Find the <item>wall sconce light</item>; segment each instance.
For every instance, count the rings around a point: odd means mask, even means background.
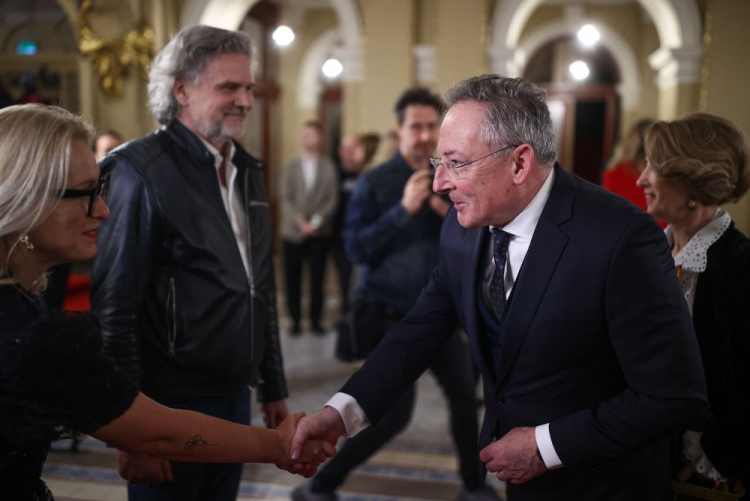
[[[295,34],[291,28],[285,25],[281,25],[273,31],[272,38],[278,46],[287,46],[292,43],[295,38]]]
[[[322,67],[322,71],[326,77],[333,79],[337,77],[342,73],[343,69],[343,64],[337,59],[331,58],[326,60]]]
[[[579,60],[570,64],[569,71],[574,80],[579,81],[585,80],[590,74],[590,70],[588,66],[584,61]]]
[[[577,37],[582,44],[587,47],[592,47],[599,41],[600,37],[600,32],[593,24],[587,24],[582,26],[577,33]]]

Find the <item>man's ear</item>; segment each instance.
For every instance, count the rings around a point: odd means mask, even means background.
[[[182,79],[176,78],[173,87],[173,94],[178,103],[182,106],[187,105],[189,96],[189,90],[186,83]]]
[[[535,163],[535,153],[532,146],[527,144],[522,144],[515,149],[512,153],[513,164],[512,165],[512,178],[514,185],[520,186],[524,184],[533,170],[533,167]]]

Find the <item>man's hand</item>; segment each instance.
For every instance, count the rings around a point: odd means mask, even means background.
[[[287,416],[276,429],[279,432],[281,441],[279,453],[275,463],[278,468],[294,473],[302,475],[309,478],[315,474],[319,465],[327,459],[335,454],[336,451],[335,446],[323,440],[317,439],[308,440],[304,444],[298,457],[292,459],[290,453],[292,446],[292,440],[294,436],[300,420],[305,416],[305,412],[297,412]]]
[[[346,429],[342,418],[334,408],[326,407],[325,408],[308,417],[303,418],[299,422],[291,444],[291,459],[298,459],[306,442],[311,439],[321,439],[335,447],[339,437],[346,433]]]
[[[401,203],[409,215],[415,215],[422,207],[427,199],[433,194],[432,187],[432,175],[428,169],[423,169],[415,172],[411,175],[404,188]]]
[[[537,445],[535,435],[535,430],[532,426],[513,429],[499,440],[489,445],[480,451],[480,460],[485,463],[487,470],[496,474],[498,479],[515,484],[519,484],[532,479],[546,472],[547,468],[537,453]]]
[[[273,429],[278,427],[281,422],[289,415],[284,399],[275,401],[262,403],[261,408],[264,422],[267,428]]]
[[[304,220],[299,220],[298,224],[303,237],[308,238],[312,237],[317,235],[318,231],[318,227],[315,226],[309,222]]]
[[[159,458],[145,454],[137,453],[131,453],[119,450],[117,450],[117,457],[118,471],[122,478],[133,484],[146,483],[158,485],[166,481],[172,481],[173,477],[170,463],[168,460]]]

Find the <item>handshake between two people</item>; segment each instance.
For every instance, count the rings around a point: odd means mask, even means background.
[[[183,435],[179,454],[168,450],[149,452],[134,449],[128,450],[121,446],[117,453],[118,471],[123,478],[132,484],[147,483],[157,485],[174,480],[170,460],[185,462],[248,463],[254,462],[275,464],[280,469],[309,478],[313,476],[321,464],[336,453],[336,441],[346,432],[342,419],[334,409],[328,408],[317,413],[330,417],[328,422],[306,418],[304,412],[288,413],[281,400],[282,407],[264,409],[264,417],[268,428],[242,425],[187,411],[174,411],[180,414],[187,412],[203,420],[199,435]]]
[[[277,467],[295,474],[299,474],[309,478],[315,474],[319,465],[327,459],[336,453],[336,445],[339,438],[347,432],[343,420],[336,410],[329,407],[325,408],[306,418],[304,412],[299,412],[289,416],[276,428],[282,433],[283,449],[283,458],[275,463]],[[293,420],[288,419],[293,416]]]
[[[348,432],[339,411],[328,406],[307,417],[304,412],[288,413],[284,401],[279,401],[262,404],[267,428],[241,425],[194,412],[156,406],[167,414],[157,421],[166,428],[168,437],[159,437],[159,448],[138,447],[136,443],[131,443],[132,448],[116,439],[116,433],[99,431],[93,435],[118,447],[118,469],[122,477],[133,484],[142,483],[158,484],[173,480],[171,460],[186,462],[245,463],[273,463],[280,469],[309,478],[313,476],[321,464],[336,453],[336,445],[339,438]],[[539,456],[533,427],[514,428],[500,439],[482,449],[479,459],[500,479],[513,483],[523,483],[546,472],[547,468]],[[148,429],[144,414],[135,413],[133,427]],[[142,395],[136,401],[155,405]]]

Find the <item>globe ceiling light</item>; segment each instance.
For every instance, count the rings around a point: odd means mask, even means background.
[[[586,24],[580,28],[577,34],[577,37],[584,46],[591,47],[595,45],[599,41],[600,37],[600,32],[596,27],[591,24]]]
[[[331,78],[335,78],[339,76],[343,71],[343,67],[342,63],[338,60],[333,58],[329,58],[331,59],[326,60],[322,67],[322,71],[326,77]]]
[[[570,74],[575,80],[580,81],[584,80],[589,76],[590,70],[587,64],[583,61],[578,60],[570,64],[569,69]]]
[[[285,25],[279,25],[273,33],[272,37],[275,42],[278,46],[288,46],[295,39],[295,35],[292,29]]]

